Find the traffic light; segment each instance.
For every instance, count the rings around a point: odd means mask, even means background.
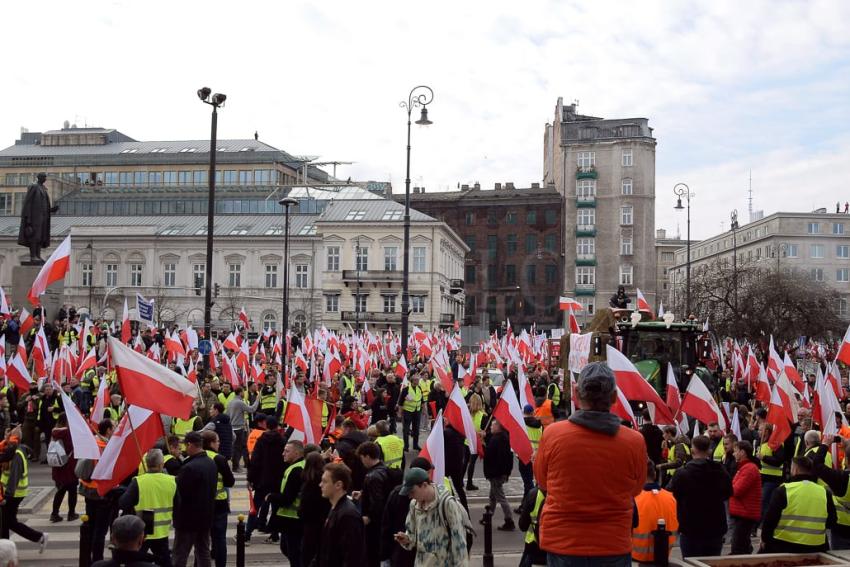
[[[217,297],[219,296],[220,290],[220,285],[217,283],[215,283],[214,286],[214,296]]]

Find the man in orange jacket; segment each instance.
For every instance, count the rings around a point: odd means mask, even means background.
[[[670,532],[668,547],[668,558],[676,539],[676,533],[678,529],[678,523],[675,497],[669,491],[662,489],[656,480],[656,468],[653,462],[648,461],[647,468],[647,483],[642,491],[635,499],[638,517],[638,525],[632,531],[632,560],[644,563],[656,563],[654,549],[654,536],[652,532],[658,529],[659,520],[664,520],[666,531]]]

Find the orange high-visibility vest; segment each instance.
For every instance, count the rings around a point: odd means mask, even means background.
[[[265,430],[257,428],[252,429],[248,436],[246,444],[249,456],[249,458],[252,454],[256,443],[259,438]]]
[[[92,480],[86,481],[82,479],[79,479],[80,482],[84,487],[96,490],[98,486],[97,480]],[[106,442],[101,440],[101,439],[98,435],[95,439],[97,445],[100,450],[101,455],[107,444]]]
[[[676,501],[672,493],[666,490],[643,490],[634,500],[638,511],[639,525],[632,531],[632,558],[637,561],[650,563],[654,562],[654,537],[652,532],[657,529],[658,519],[663,518],[666,522],[666,530],[671,533],[669,539],[668,556],[670,551],[675,543],[678,526],[676,507]]]
[[[554,422],[554,417],[552,411],[552,402],[550,399],[546,399],[534,412],[535,417],[536,417],[540,420],[542,425],[544,428]]]

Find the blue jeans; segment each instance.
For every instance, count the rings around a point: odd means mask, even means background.
[[[527,495],[534,487],[533,466],[530,461],[527,465],[519,461],[518,467],[523,483],[523,496]]]
[[[547,555],[547,567],[631,567],[632,563],[630,554],[622,555],[589,557],[583,556],[560,555],[549,553]]]
[[[228,512],[224,511],[216,511],[214,514],[213,523],[210,531],[211,543],[211,557],[217,567],[225,567],[227,562],[227,553],[226,534],[228,518]]]
[[[683,558],[690,557],[696,557],[717,556],[721,555],[723,543],[723,536],[693,536],[680,533],[680,547]]]

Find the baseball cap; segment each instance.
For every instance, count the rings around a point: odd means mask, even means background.
[[[413,467],[407,470],[404,475],[403,485],[399,492],[400,495],[408,495],[411,489],[415,486],[429,480],[428,473],[422,469]]]
[[[578,381],[578,393],[580,398],[585,399],[596,399],[600,398],[605,399],[609,398],[616,390],[616,380],[613,372],[606,362],[592,362],[585,366],[580,373]]]
[[[523,412],[526,413],[532,413],[534,410],[533,406],[529,405],[531,404],[526,404],[523,408]]]

